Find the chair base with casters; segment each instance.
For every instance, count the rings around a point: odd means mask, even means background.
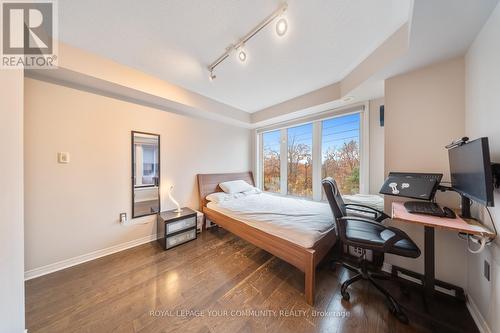
[[[403,312],[401,307],[395,299],[389,293],[389,292],[376,282],[376,279],[388,279],[391,277],[380,273],[380,268],[374,269],[369,267],[369,263],[366,259],[366,251],[369,250],[375,253],[383,254],[388,253],[409,258],[415,258],[419,257],[421,253],[418,247],[405,232],[399,229],[382,224],[389,217],[383,213],[368,207],[359,206],[353,207],[344,203],[336,182],[333,178],[328,177],[321,182],[332,211],[339,240],[345,245],[360,248],[362,251],[362,255],[358,261],[359,267],[355,267],[347,262],[343,257],[336,260],[341,262],[343,266],[357,274],[342,284],[341,291],[343,299],[348,301],[350,297],[347,288],[356,281],[363,280],[367,280],[379,291],[386,297],[389,303],[389,309],[401,322],[408,323],[408,319]],[[357,213],[363,210],[363,217],[349,215],[349,211],[354,208]],[[371,210],[373,215],[366,218],[367,210]]]
[[[384,295],[388,302],[390,312],[394,315],[403,323],[408,324],[409,322],[408,318],[403,311],[401,306],[391,294],[386,289],[376,282],[376,280],[387,280],[391,279],[391,276],[378,272],[374,272],[369,269],[369,263],[365,256],[365,250],[363,250],[363,254],[358,263],[358,267],[346,262],[341,259],[335,259],[332,261],[332,265],[339,265],[356,274],[352,277],[342,283],[341,288],[341,292],[342,298],[346,301],[350,301],[350,295],[347,290],[350,285],[361,280],[367,280],[380,292]]]

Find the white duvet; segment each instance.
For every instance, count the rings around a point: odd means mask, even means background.
[[[306,248],[310,248],[329,231],[334,227],[333,215],[329,206],[327,203],[318,202],[262,193],[228,199],[218,202],[209,202],[207,206],[211,209],[217,211],[268,233],[287,240]]]

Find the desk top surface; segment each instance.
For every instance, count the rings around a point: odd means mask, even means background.
[[[479,235],[489,238],[495,236],[492,232],[484,226],[476,221],[469,219],[464,219],[458,216],[454,219],[450,218],[444,218],[428,215],[408,213],[402,202],[393,202],[392,207],[392,216],[393,220],[398,220],[411,223],[415,223],[436,228],[442,228],[458,232],[463,232],[468,234]]]

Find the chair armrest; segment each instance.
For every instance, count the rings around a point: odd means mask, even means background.
[[[365,223],[374,225],[378,227],[389,228],[373,220],[363,218],[359,217],[354,217],[346,216],[338,219],[344,221],[349,221],[349,220],[353,221],[357,221]]]
[[[345,204],[346,207],[349,206],[359,207],[364,208],[370,210],[379,214],[383,214],[385,213],[381,211],[370,206],[360,204],[356,204],[350,203],[349,204]]]
[[[388,216],[388,215],[381,211],[369,206],[358,204],[345,204],[346,209],[365,212],[374,214],[375,217],[377,222],[381,222],[386,219],[391,217]],[[359,207],[364,209],[349,208],[352,207]],[[379,215],[378,219],[377,215]]]
[[[350,207],[349,204],[346,204],[345,207],[348,211],[353,211],[362,213],[367,214],[373,214],[373,219],[376,219],[378,215],[378,213],[377,212],[365,209],[357,208]],[[351,205],[354,206],[358,206],[356,205]]]

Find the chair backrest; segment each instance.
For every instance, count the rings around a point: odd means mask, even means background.
[[[322,180],[322,184],[329,204],[333,213],[338,235],[343,238],[345,230],[344,222],[340,220],[343,217],[347,216],[346,208],[340,192],[336,182],[332,177],[328,177]]]
[[[330,177],[326,177],[322,182],[324,190],[331,208],[335,218],[339,218],[347,216],[347,212],[346,207],[341,194],[338,188],[336,181]]]

